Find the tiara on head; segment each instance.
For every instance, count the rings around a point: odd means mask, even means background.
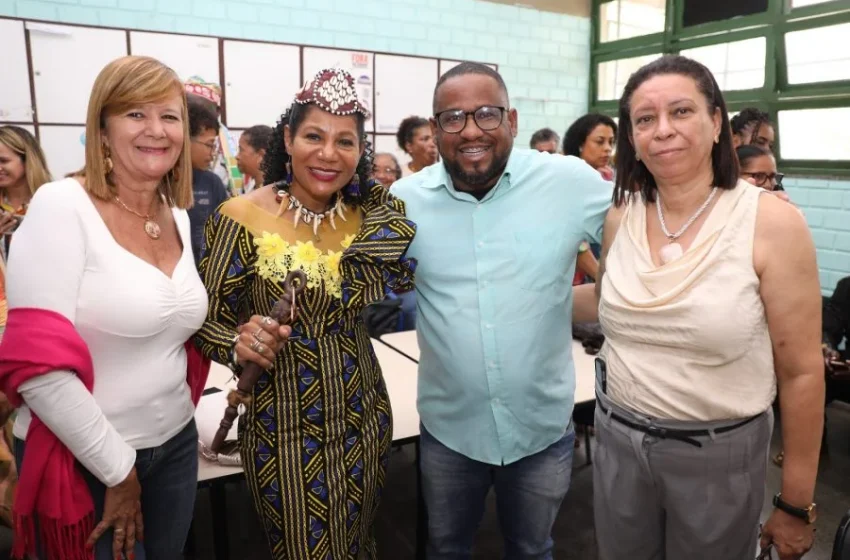
[[[350,115],[359,113],[366,118],[370,118],[370,112],[364,106],[358,97],[355,86],[355,80],[347,71],[337,68],[323,70],[317,73],[313,79],[305,84],[301,91],[295,97],[295,102],[302,105],[314,103],[324,110],[335,115]]]

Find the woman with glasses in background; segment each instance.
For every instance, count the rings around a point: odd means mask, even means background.
[[[391,153],[379,153],[374,156],[373,175],[374,180],[386,188],[389,189],[396,180],[400,179],[402,175],[402,171],[398,161]]]
[[[782,181],[785,175],[777,172],[776,160],[772,153],[766,149],[757,145],[742,145],[735,150],[737,154],[741,168],[740,174],[741,178],[754,185],[770,191],[783,191]]]

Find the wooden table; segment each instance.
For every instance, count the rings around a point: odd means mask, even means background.
[[[416,406],[417,376],[417,364],[407,357],[373,339],[373,346],[383,373],[393,412],[393,447],[412,443],[416,445],[417,475],[418,482],[417,495],[417,558],[425,559],[425,538],[427,527],[421,490],[421,475],[419,467],[419,418]],[[198,488],[209,488],[211,501],[215,558],[221,560],[229,559],[229,544],[227,524],[226,484],[240,480],[245,476],[242,467],[224,466],[200,456],[199,461]],[[231,370],[213,361],[205,392],[227,390],[235,386]]]

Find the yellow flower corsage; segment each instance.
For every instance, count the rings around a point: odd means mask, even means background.
[[[305,273],[308,279],[307,287],[314,289],[323,284],[330,296],[341,299],[341,279],[339,268],[342,251],[328,250],[325,254],[310,241],[292,244],[281,238],[279,234],[264,232],[262,236],[254,239],[258,256],[256,267],[260,277],[270,281],[283,282],[287,274],[292,270],[299,269]],[[342,249],[349,248],[355,235],[349,235],[341,243]]]

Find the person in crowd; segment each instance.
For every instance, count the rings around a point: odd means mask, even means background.
[[[814,246],[804,219],[794,207],[740,180],[724,99],[715,78],[702,64],[682,56],[665,56],[637,70],[627,82],[619,105],[619,146],[614,204],[605,224],[598,313],[605,339],[597,372],[596,430],[598,449],[594,469],[594,516],[600,560],[665,558],[750,559],[759,537],[759,519],[763,504],[768,450],[773,424],[771,405],[778,389],[786,454],[781,492],[774,497],[775,508],[761,531],[760,548],[774,547],[782,560],[799,559],[811,548],[816,510],[813,501],[824,407],[823,360],[820,349],[821,302]]]
[[[395,181],[401,178],[402,174],[402,170],[395,156],[390,153],[379,153],[374,155],[374,166],[372,178],[386,188],[389,189]]]
[[[233,197],[244,192],[244,179],[239,169],[236,158],[238,147],[228,128],[221,121],[221,88],[217,83],[207,82],[196,75],[187,80],[184,86],[187,96],[196,96],[207,101],[218,116],[219,122],[218,150],[211,169],[223,182]]]
[[[736,148],[736,153],[740,166],[740,172],[741,178],[754,185],[770,191],[783,191],[782,181],[785,175],[777,172],[777,166],[775,157],[771,151],[754,144],[745,144]]]
[[[0,349],[0,389],[19,410],[14,428],[16,458],[20,475],[15,504],[16,526],[15,553],[48,558],[85,558],[91,545],[95,560],[121,557],[176,558],[181,554],[193,515],[197,481],[198,457],[194,410],[203,388],[209,365],[187,340],[202,326],[207,310],[206,293],[192,261],[189,219],[185,210],[192,202],[190,139],[183,87],[175,72],[153,58],[130,56],[111,61],[96,77],[87,109],[85,167],[73,176],[43,186],[36,192],[11,247],[7,271],[9,318]]]
[[[605,115],[594,113],[590,113],[579,118],[569,127],[565,134],[562,147],[562,154],[581,158],[592,167],[598,170],[606,180],[613,180],[614,174],[611,166],[617,131],[617,126],[613,119]]]
[[[572,320],[583,321],[594,301],[592,285],[572,288],[570,275],[581,240],[600,238],[603,221],[611,202],[612,185],[580,160],[513,148],[518,119],[501,76],[487,65],[465,62],[441,76],[434,91],[432,127],[443,163],[396,182],[390,191],[405,201],[409,217],[419,226],[408,256],[417,260],[417,329],[419,348],[418,410],[421,420],[421,460],[424,497],[428,513],[428,558],[468,558],[490,487],[494,485],[507,558],[552,558],[551,528],[570,483],[575,432],[571,423],[575,378],[570,341]]]
[[[206,221],[218,206],[229,198],[229,193],[219,177],[209,170],[218,152],[218,141],[219,123],[217,115],[212,111],[208,103],[196,96],[187,96],[192,172],[193,206],[188,210],[191,233],[192,249],[196,265],[200,263],[200,256],[204,239],[204,228]]]
[[[414,264],[404,255],[415,233],[414,224],[404,217],[404,205],[371,178],[372,163],[364,129],[369,113],[359,101],[353,76],[342,70],[330,68],[310,79],[278,122],[262,166],[267,185],[225,203],[207,223],[206,252],[200,265],[210,302],[208,319],[198,334],[198,346],[214,360],[231,365],[237,372],[249,360],[265,369],[240,420],[240,443],[248,483],[273,558],[376,558],[373,526],[383,484],[392,435],[390,405],[384,380],[360,313],[365,306],[411,284]],[[281,282],[294,270],[307,274],[306,290],[296,298],[298,311],[293,324],[281,327],[269,317],[273,303],[284,294]],[[243,306],[254,314],[250,323],[240,326],[238,316]]]
[[[0,248],[0,258],[4,258],[7,253],[12,234],[22,221],[32,196],[40,186],[52,180],[44,154],[37,140],[25,129],[15,126],[0,126],[0,233],[3,237],[3,242]]]
[[[530,140],[530,148],[542,152],[553,154],[558,153],[560,138],[556,132],[549,128],[543,128],[533,133]]]
[[[244,191],[248,192],[265,184],[261,168],[264,157],[269,145],[273,132],[271,127],[264,125],[256,125],[245,130],[241,135],[238,144],[239,149],[235,159],[244,178]]]
[[[407,176],[417,172],[437,162],[438,154],[431,128],[428,120],[417,116],[411,116],[401,121],[396,136],[398,147],[411,157],[411,161],[406,165],[402,167],[402,176]]]
[[[768,113],[757,108],[745,108],[732,118],[730,122],[733,134],[733,146],[736,148],[743,145],[755,145],[760,147],[773,153],[775,141],[775,130]]]

